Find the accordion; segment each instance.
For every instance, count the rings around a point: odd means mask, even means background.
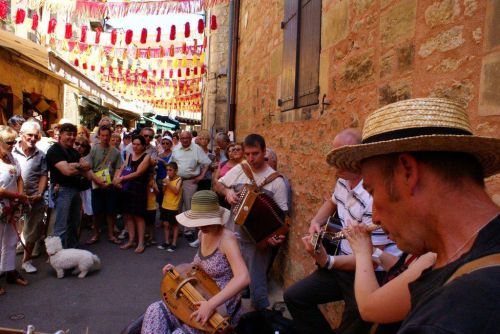
[[[276,203],[270,196],[262,192],[253,185],[245,185],[239,195],[238,203],[234,205],[231,210],[236,224],[241,226],[246,231],[256,244],[260,246],[264,246],[268,238],[274,235],[283,235],[287,233],[289,228],[286,219],[286,214]]]

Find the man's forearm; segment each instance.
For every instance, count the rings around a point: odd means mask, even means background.
[[[222,196],[225,196],[226,194],[226,190],[229,188],[227,188],[220,182],[216,180],[215,183],[214,187],[216,192]]]
[[[336,208],[336,206],[330,199],[326,201],[325,201],[314,217],[311,222],[321,226],[325,224],[329,216],[331,216],[334,212]]]

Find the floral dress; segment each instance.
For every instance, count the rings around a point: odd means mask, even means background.
[[[147,310],[144,317],[141,334],[199,334],[206,333],[185,324],[175,317],[161,300],[150,305]],[[193,264],[198,266],[213,278],[221,290],[222,290],[233,277],[232,271],[229,263],[225,255],[217,248],[212,254],[205,257],[201,255],[199,249],[195,256]],[[241,310],[240,306],[241,298],[241,294],[237,294],[225,303],[228,314],[231,315],[230,324],[235,327],[241,315]]]

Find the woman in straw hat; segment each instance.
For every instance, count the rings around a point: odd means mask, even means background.
[[[200,247],[193,260],[193,265],[197,265],[215,281],[221,290],[207,301],[199,302],[198,308],[192,315],[197,321],[205,324],[218,306],[225,304],[228,314],[231,315],[230,324],[234,326],[238,321],[241,315],[240,303],[241,292],[249,283],[249,276],[247,268],[241,254],[235,234],[224,227],[230,216],[230,211],[219,206],[217,194],[206,189],[195,193],[192,198],[191,209],[176,216],[177,221],[184,226],[191,228],[199,228]],[[150,305],[145,314],[141,333],[204,333],[201,331],[193,328],[183,323],[172,314],[161,300]],[[168,263],[162,270],[163,274],[174,267]]]

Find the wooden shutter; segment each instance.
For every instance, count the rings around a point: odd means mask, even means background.
[[[282,28],[284,31],[283,54],[281,88],[281,95],[279,103],[281,110],[287,110],[295,108],[296,84],[296,79],[297,73],[296,69],[297,65],[297,46],[299,3],[300,0],[285,0],[284,19],[282,23]]]
[[[321,0],[300,0],[300,15],[299,46],[299,61],[297,81],[298,82],[297,89],[298,94],[297,99],[297,107],[302,107],[319,103],[318,97],[319,93],[319,65],[320,53],[321,31]]]

